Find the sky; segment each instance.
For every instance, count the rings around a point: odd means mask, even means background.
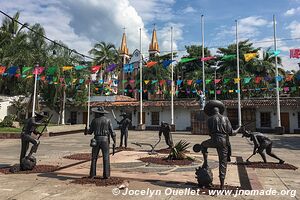
[[[12,16],[18,11],[22,12],[19,20],[30,24],[39,23],[45,28],[47,36],[54,40],[60,40],[76,51],[87,55],[94,44],[101,41],[110,42],[119,47],[121,42],[122,32],[126,32],[129,51],[130,53],[139,48],[139,29],[142,29],[142,45],[143,53],[147,53],[151,37],[152,31],[155,23],[159,45],[162,55],[170,52],[171,44],[170,26],[173,26],[173,46],[180,56],[186,55],[185,45],[202,45],[201,20],[201,15],[204,15],[204,34],[205,40],[204,44],[212,53],[216,53],[218,47],[225,47],[235,42],[235,20],[238,20],[238,32],[239,40],[248,39],[253,42],[255,47],[274,48],[273,39],[273,15],[276,16],[278,46],[283,62],[283,68],[288,70],[293,69],[298,71],[300,59],[289,59],[289,48],[300,48],[300,0],[254,0],[250,1],[240,0],[127,0],[10,0],[0,0],[0,9]],[[0,19],[4,19],[1,14]]]

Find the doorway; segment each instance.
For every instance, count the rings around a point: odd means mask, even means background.
[[[282,125],[285,129],[285,133],[290,133],[290,127],[289,114],[288,112],[284,112],[280,114],[281,118],[281,127]]]

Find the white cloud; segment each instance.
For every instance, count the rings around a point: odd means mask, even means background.
[[[178,49],[177,42],[183,39],[183,34],[182,27],[183,29],[183,24],[177,23],[168,23],[161,29],[156,31],[159,38],[158,38],[161,51],[164,52],[170,52],[171,46],[171,27],[173,27],[173,49],[174,51]]]
[[[291,37],[294,38],[300,38],[300,22],[296,21],[294,21],[290,23],[287,27],[287,29],[291,30],[290,31]]]
[[[189,6],[186,7],[186,8],[181,11],[186,14],[189,13],[195,13],[196,11],[193,7]]]
[[[175,0],[129,0],[130,4],[135,8],[142,18],[145,23],[145,24],[152,23],[156,21],[161,21],[165,22],[171,20],[174,16],[173,12],[172,11],[172,6],[175,2]]]
[[[37,3],[32,0],[17,0],[13,2],[9,1],[3,2],[1,6],[3,10],[7,11],[10,16],[14,15],[17,11],[21,11],[19,20],[22,22],[27,22],[30,24],[39,23],[45,28],[46,34],[48,37],[54,40],[61,40],[70,47],[68,48],[75,49],[81,53],[87,54],[87,52],[91,47],[91,40],[87,37],[83,35],[77,35],[74,29],[70,26],[71,18],[69,14],[65,12],[58,6],[61,3],[57,0],[53,0],[41,3]]]
[[[252,16],[238,20],[238,29],[239,39],[242,40],[256,37],[257,36],[261,33],[259,29],[265,26],[269,26],[272,24],[271,23],[259,16]],[[236,31],[236,26],[233,26],[229,28],[225,27],[227,26],[223,26],[218,28],[217,29],[218,33],[216,38],[219,40],[220,39],[228,38],[228,35],[234,36]]]
[[[296,14],[300,12],[300,7],[296,7],[298,8],[292,8],[288,10],[283,14],[286,16],[291,16]]]

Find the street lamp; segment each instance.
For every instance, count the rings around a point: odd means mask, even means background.
[[[213,99],[217,100],[216,89],[216,77],[217,73],[216,75],[217,70],[221,67],[219,65],[218,67],[219,60],[218,62],[217,60],[216,65],[213,65],[210,67],[214,69],[214,92],[215,98]]]

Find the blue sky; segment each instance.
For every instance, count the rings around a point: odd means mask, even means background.
[[[170,50],[170,27],[174,26],[174,47],[179,51],[179,55],[187,54],[183,51],[185,45],[201,44],[201,29],[200,16],[204,14],[205,28],[205,44],[212,52],[216,52],[218,47],[223,47],[235,41],[235,20],[239,20],[239,39],[249,39],[258,47],[272,47],[273,43],[260,41],[271,41],[273,37],[272,17],[275,13],[277,21],[278,48],[282,51],[281,55],[286,69],[298,69],[299,60],[289,58],[289,48],[300,48],[300,0],[255,0],[249,1],[239,0],[119,0],[38,0],[0,0],[0,9],[12,15],[17,11],[21,11],[21,22],[38,23],[44,25],[48,37],[65,42],[69,47],[85,54],[98,41],[112,42],[119,47],[123,30],[126,26],[129,51],[132,52],[139,47],[139,28],[142,28],[143,51],[146,52],[148,48],[154,23],[157,29],[160,48],[163,54]],[[279,40],[281,39],[293,39],[291,40]]]

